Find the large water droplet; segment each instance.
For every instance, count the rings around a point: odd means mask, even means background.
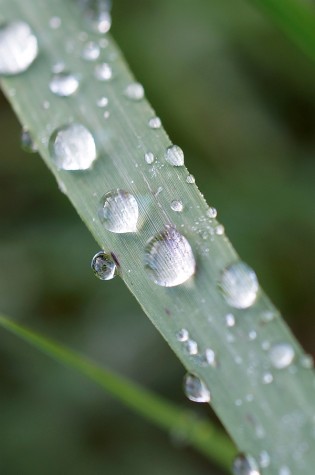
[[[96,277],[97,277],[101,280],[110,280],[114,278],[116,274],[116,264],[111,255],[103,251],[99,251],[93,258],[91,262],[91,267]]]
[[[112,77],[112,70],[111,66],[107,63],[100,63],[102,64],[98,64],[95,68],[95,77],[100,81],[109,81]]]
[[[183,166],[184,164],[184,154],[182,150],[179,146],[175,145],[173,145],[167,148],[165,157],[168,163],[169,163],[174,166]]]
[[[259,471],[257,463],[253,457],[249,455],[242,454],[238,454],[240,455],[237,455],[233,462],[232,471],[233,471],[233,475],[260,475],[260,471]]]
[[[127,97],[131,100],[136,101],[143,99],[144,95],[144,90],[143,85],[137,82],[132,82],[134,83],[130,83],[126,88],[124,92],[126,96]]]
[[[150,239],[147,244],[145,251],[145,267],[148,272],[149,277],[158,285],[166,287],[171,287],[179,285],[188,280],[195,272],[196,265],[194,256],[190,245],[186,238],[179,233],[173,228],[167,228],[166,230],[159,233]]]
[[[294,358],[295,354],[293,347],[288,343],[279,343],[273,345],[269,351],[269,357],[271,362],[274,367],[278,369],[282,369],[288,367],[292,362]]]
[[[20,21],[15,21],[13,22],[4,24],[0,26],[0,74],[7,75],[15,75],[27,70],[36,58],[38,54],[38,45],[36,37],[27,23]]]
[[[210,392],[204,383],[198,376],[191,374],[186,374],[184,378],[184,390],[185,394],[188,398],[190,400],[194,402],[205,403],[209,402],[211,399]]]
[[[220,283],[219,285],[228,304],[236,308],[242,309],[250,307],[255,302],[259,288],[259,286],[255,272],[246,264],[242,262],[237,262],[225,268],[222,274]]]
[[[52,135],[49,142],[49,147],[51,155],[57,167],[63,170],[85,170],[89,169],[96,158],[97,158],[94,138],[87,128],[80,124],[75,123],[63,126],[55,130]]]
[[[49,86],[51,92],[59,96],[64,97],[70,96],[76,92],[79,86],[79,82],[78,78],[74,75],[66,72],[61,72],[53,75],[50,81]]]
[[[31,136],[30,132],[27,129],[23,128],[21,134],[21,146],[26,152],[31,153],[36,153],[38,149],[34,141]]]
[[[133,195],[121,189],[117,189],[109,192],[104,195],[101,200],[101,207],[99,211],[99,216],[106,229],[115,233],[122,233],[137,232],[137,223],[139,214],[137,201]]]

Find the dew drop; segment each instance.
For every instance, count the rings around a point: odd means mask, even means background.
[[[103,115],[104,119],[108,119],[110,116],[110,112],[107,110],[105,110]]]
[[[81,54],[82,58],[86,60],[87,61],[94,61],[99,58],[100,52],[100,46],[96,43],[92,41],[89,41],[84,47]]]
[[[61,25],[61,21],[60,17],[54,16],[55,17],[51,17],[49,21],[49,25],[51,29],[58,29]]]
[[[148,124],[151,129],[158,129],[162,126],[161,121],[159,117],[156,116],[149,119]]]
[[[79,86],[79,82],[78,78],[74,75],[66,72],[62,72],[54,75],[52,77],[49,84],[50,91],[56,95],[63,97],[70,96],[76,92]]]
[[[299,361],[300,365],[304,368],[306,369],[310,369],[314,367],[314,360],[312,355],[308,354],[304,354],[300,357]]]
[[[171,209],[176,212],[182,212],[183,210],[183,205],[181,201],[179,200],[173,200],[171,203]]]
[[[194,184],[195,182],[195,178],[194,176],[190,174],[190,175],[187,176],[186,181],[188,184]]]
[[[137,82],[133,82],[128,85],[125,90],[124,93],[128,99],[135,101],[139,101],[139,100],[143,99],[144,95],[144,90],[143,85]]]
[[[137,232],[137,223],[139,214],[137,201],[131,193],[120,189],[116,189],[109,192],[104,195],[101,200],[101,206],[99,212],[100,219],[106,229],[115,233],[122,233]]]
[[[215,233],[218,235],[223,235],[225,231],[224,226],[220,224],[216,226],[215,229]]]
[[[206,213],[208,217],[212,218],[216,218],[217,216],[217,212],[216,208],[212,207],[210,207],[207,211],[207,213]]]
[[[191,374],[186,374],[184,378],[184,392],[188,399],[194,402],[205,403],[209,402],[211,398],[210,392],[202,380],[198,376]]]
[[[211,349],[209,348],[205,350],[205,362],[210,365],[210,366],[215,367],[217,363],[216,359],[216,355],[214,351]]]
[[[182,150],[179,146],[175,145],[174,145],[167,147],[165,157],[167,162],[173,166],[183,166],[184,164],[184,154]]]
[[[287,343],[279,343],[272,346],[269,351],[269,357],[272,364],[275,368],[279,369],[283,369],[289,366],[292,362],[294,358],[295,354],[293,347]]]
[[[198,354],[198,345],[196,341],[189,338],[186,342],[185,345],[186,350],[189,355],[193,356]]]
[[[171,287],[179,285],[188,280],[195,272],[196,262],[191,247],[187,239],[179,233],[173,228],[166,228],[166,230],[159,233],[151,238],[146,245],[145,254],[145,267],[150,278],[158,285],[166,287]]]
[[[97,101],[97,106],[101,108],[103,108],[107,106],[109,102],[108,98],[104,96],[100,98]]]
[[[2,24],[0,27],[0,74],[5,75],[15,75],[26,71],[36,58],[38,54],[38,43],[36,37],[27,23],[20,21],[14,21],[14,22]]]
[[[286,466],[282,466],[279,470],[279,475],[291,475],[291,469],[290,471],[289,467]]]
[[[237,455],[233,462],[232,469],[233,475],[260,475],[260,474],[257,463],[253,457],[249,455],[242,454],[238,454],[240,455]]]
[[[184,329],[179,330],[176,335],[177,340],[181,342],[186,342],[189,338],[189,333],[187,329],[183,328]]]
[[[267,372],[263,374],[262,380],[264,384],[271,384],[273,381],[273,375],[271,373]]]
[[[152,164],[154,162],[155,158],[153,153],[151,152],[147,152],[144,157],[147,164]]]
[[[22,128],[21,137],[21,146],[23,150],[29,153],[36,153],[38,150],[36,145],[32,138],[30,133],[26,128]]]
[[[265,468],[269,466],[270,464],[270,456],[268,452],[264,450],[260,452],[259,457],[259,465],[263,468]]]
[[[222,274],[220,283],[219,285],[228,304],[236,308],[242,309],[250,307],[255,302],[259,288],[259,286],[255,272],[246,264],[242,262],[237,262],[225,268]]]
[[[92,31],[103,34],[108,32],[110,30],[112,21],[110,13],[111,4],[111,0],[79,0],[79,3],[83,12],[84,18],[87,24]]]
[[[226,326],[229,327],[233,327],[235,324],[235,318],[233,314],[230,313],[225,316],[225,318]]]
[[[95,77],[100,81],[109,81],[112,77],[112,70],[111,66],[107,63],[100,63],[102,64],[98,64],[95,68]]]
[[[50,153],[58,169],[67,170],[85,170],[89,169],[94,161],[97,157],[96,152],[96,148],[94,138],[87,128],[80,124],[72,123],[73,124],[62,126],[54,131],[49,141],[49,147]]]
[[[99,251],[93,258],[91,262],[91,267],[96,277],[102,280],[110,280],[114,278],[117,273],[116,263],[114,261],[111,255],[103,251]]]

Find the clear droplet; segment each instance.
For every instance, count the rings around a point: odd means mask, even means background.
[[[241,309],[248,308],[255,302],[259,288],[258,280],[254,271],[246,264],[242,262],[237,262],[225,268],[222,274],[220,284],[219,284],[227,303],[233,307]]]
[[[137,223],[139,214],[137,201],[131,193],[120,189],[116,189],[109,192],[104,195],[101,200],[101,207],[99,211],[99,216],[106,229],[115,233],[122,233],[137,232]]]
[[[264,384],[271,384],[273,381],[273,375],[269,372],[267,372],[263,374],[262,380]]]
[[[82,58],[88,61],[94,61],[99,58],[100,52],[100,46],[96,43],[92,41],[89,41],[84,47],[81,54]]]
[[[105,110],[103,115],[104,119],[108,119],[110,116],[110,111],[106,110]]]
[[[275,368],[279,369],[283,369],[289,366],[292,362],[295,356],[294,348],[288,343],[279,343],[272,346],[269,351],[269,357],[272,364]]]
[[[0,27],[0,74],[5,75],[15,75],[26,71],[36,58],[38,54],[38,43],[36,37],[27,23],[20,21],[14,21],[14,22],[2,24]]]
[[[148,124],[150,128],[154,129],[158,129],[162,126],[161,121],[159,117],[156,116],[149,119]]]
[[[205,403],[210,402],[211,397],[210,392],[202,380],[198,376],[191,374],[186,374],[184,378],[184,392],[188,399],[194,402]]]
[[[112,70],[111,66],[107,63],[100,63],[102,64],[98,64],[95,68],[95,77],[100,81],[107,81],[111,80],[112,76]]]
[[[165,157],[167,162],[171,164],[173,166],[183,166],[184,164],[184,154],[182,150],[179,146],[175,145],[174,145],[167,147]]]
[[[279,475],[291,475],[291,469],[290,471],[289,467],[286,466],[282,466],[279,470]]]
[[[265,468],[269,466],[270,464],[270,456],[268,452],[264,450],[260,452],[259,457],[259,463],[260,467]]]
[[[60,17],[54,16],[49,19],[49,25],[51,29],[58,29],[61,25],[61,21]]]
[[[158,285],[166,287],[171,287],[179,285],[188,280],[195,272],[196,262],[191,247],[187,239],[179,233],[173,228],[167,228],[166,230],[159,233],[150,239],[146,245],[145,254],[145,267],[150,278]]]
[[[109,102],[108,98],[104,96],[102,97],[101,98],[97,100],[97,106],[101,108],[103,108],[107,106]]]
[[[70,73],[64,72],[53,75],[50,81],[49,86],[51,92],[59,96],[64,97],[70,96],[76,92],[79,86],[79,82],[78,78],[74,75]]]
[[[233,475],[260,475],[260,471],[259,471],[257,463],[253,457],[249,455],[242,454],[238,454],[240,455],[237,455],[233,462],[232,469]]]
[[[181,201],[179,200],[173,200],[171,203],[171,209],[176,212],[182,212],[183,210],[183,205]]]
[[[216,208],[212,207],[208,207],[210,208],[207,211],[207,216],[211,218],[216,218],[217,216],[217,212]]]
[[[91,262],[91,267],[96,277],[97,277],[101,280],[110,280],[114,278],[117,272],[116,264],[111,255],[103,251],[99,251],[93,258]]]
[[[185,347],[188,354],[192,356],[198,354],[198,345],[196,341],[189,338],[185,343]]]
[[[153,153],[151,152],[147,152],[144,157],[147,164],[152,164],[154,162],[155,158]]]
[[[183,328],[184,329],[179,330],[176,335],[177,340],[181,342],[186,342],[189,338],[189,333],[187,329]]]
[[[144,89],[141,83],[135,82],[131,83],[126,87],[126,88],[124,92],[126,96],[127,97],[131,100],[136,101],[143,99],[144,95]]]
[[[220,224],[216,226],[215,229],[215,234],[219,235],[223,235],[225,231],[225,229],[223,225]]]
[[[304,368],[306,369],[310,369],[314,367],[314,360],[312,355],[308,354],[304,354],[300,357],[299,361],[300,365]]]
[[[56,165],[59,169],[72,171],[73,170],[86,170],[90,168],[97,157],[94,138],[87,128],[80,124],[74,123],[72,124],[63,126],[55,130],[52,135],[49,142],[49,147],[50,153]]]
[[[194,176],[190,174],[190,175],[187,176],[186,181],[186,182],[190,184],[194,184],[195,182],[195,178]]]
[[[112,21],[110,12],[111,6],[111,1],[107,0],[79,0],[79,3],[83,11],[85,21],[91,30],[102,34],[106,33],[110,30]]]
[[[233,314],[230,313],[225,316],[225,320],[227,327],[233,327],[235,324],[235,318]]]
[[[209,348],[205,350],[205,362],[209,365],[213,367],[215,367],[217,364],[216,355],[214,351],[210,348]]]
[[[30,132],[27,129],[23,128],[21,134],[21,146],[23,149],[25,151],[29,153],[36,153],[38,149],[34,141],[31,136]]]

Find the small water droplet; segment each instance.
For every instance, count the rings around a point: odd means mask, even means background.
[[[179,200],[173,200],[171,203],[171,209],[176,212],[182,212],[183,210],[183,205],[181,201]]]
[[[110,116],[110,112],[107,110],[105,110],[103,115],[104,119],[108,119]]]
[[[262,380],[264,384],[271,384],[273,381],[273,375],[271,373],[267,372],[263,374]]]
[[[289,366],[292,362],[294,358],[295,354],[293,347],[288,343],[279,343],[272,346],[269,351],[269,357],[272,364],[275,368],[279,369],[283,369]]]
[[[270,456],[268,452],[264,450],[260,452],[259,457],[259,463],[260,467],[265,468],[269,466],[270,464]]]
[[[216,208],[212,207],[210,207],[207,211],[207,213],[206,213],[208,217],[212,218],[216,218],[217,216],[217,212]]]
[[[131,193],[120,189],[116,189],[109,192],[104,195],[101,200],[101,206],[99,212],[99,216],[106,229],[115,233],[128,233],[137,231],[137,223],[139,214],[137,201]]]
[[[211,399],[210,392],[202,380],[198,376],[191,374],[186,374],[184,378],[184,392],[188,399],[194,402],[205,403],[209,402]]]
[[[176,335],[177,340],[181,342],[186,342],[189,338],[189,333],[187,329],[183,328],[184,329],[179,330]]]
[[[291,469],[290,471],[289,467],[286,466],[282,466],[279,470],[279,475],[291,475]]]
[[[61,21],[60,17],[54,16],[55,17],[51,17],[49,21],[49,25],[51,29],[58,29],[61,25]]]
[[[220,283],[219,285],[228,304],[236,308],[242,309],[250,307],[255,302],[259,288],[259,286],[255,272],[246,264],[242,262],[237,262],[225,268],[222,274]]]
[[[74,123],[73,124],[62,126],[54,131],[49,141],[49,149],[52,157],[58,169],[67,170],[85,170],[89,169],[94,161],[97,157],[94,138],[87,128],[80,124]]]
[[[84,47],[81,54],[82,58],[88,61],[94,61],[99,58],[100,52],[100,46],[96,43],[93,41],[89,41]]]
[[[188,280],[195,272],[196,262],[191,247],[187,239],[179,233],[173,228],[167,228],[166,230],[159,233],[151,238],[146,245],[145,254],[145,267],[148,272],[149,277],[158,285],[166,287],[171,287],[179,285]]]
[[[91,267],[96,277],[97,277],[101,280],[110,280],[114,278],[117,273],[116,263],[114,261],[111,255],[103,251],[99,251],[93,258],[91,262]]]
[[[216,231],[214,232],[218,235],[223,235],[225,231],[225,229],[223,225],[220,224],[216,226],[214,231]]]
[[[187,176],[186,181],[188,184],[194,184],[195,182],[195,178],[194,176],[190,174],[190,175]]]
[[[107,63],[100,63],[102,64],[98,64],[95,68],[95,77],[100,81],[107,81],[111,80],[112,76],[112,70],[111,66]]]
[[[110,30],[112,21],[110,13],[111,1],[107,0],[79,0],[79,4],[81,5],[86,23],[90,28],[97,33],[105,34]]]
[[[188,354],[192,356],[198,354],[198,346],[197,342],[191,339],[188,339],[185,343],[185,347]]]
[[[257,338],[257,332],[255,330],[251,330],[248,335],[249,339],[253,341],[254,340]]]
[[[148,122],[149,127],[153,129],[158,129],[162,126],[161,121],[159,117],[155,116],[155,117],[150,118]]]
[[[308,354],[302,354],[299,360],[300,365],[304,368],[306,369],[310,369],[314,367],[314,360],[312,355]]]
[[[205,362],[210,365],[210,366],[215,367],[217,363],[216,356],[215,352],[211,349],[209,348],[205,350]]]
[[[233,475],[260,475],[260,474],[257,463],[253,457],[247,454],[241,454],[237,455],[233,462],[232,469]]]
[[[27,23],[20,21],[14,21],[14,22],[2,24],[0,27],[0,74],[5,75],[15,75],[26,71],[36,58],[38,54],[38,45],[36,37]]]
[[[124,93],[128,99],[135,101],[139,101],[139,100],[143,99],[144,95],[144,89],[141,83],[137,82],[132,82],[134,83],[130,83],[125,89]]]
[[[183,166],[184,164],[184,154],[182,150],[179,146],[175,145],[174,145],[167,147],[165,157],[167,162],[171,164],[173,166]]]
[[[151,152],[147,152],[144,157],[147,164],[152,164],[154,162],[155,158],[153,153]]]
[[[103,108],[107,106],[109,102],[108,98],[104,96],[100,98],[97,101],[97,106],[101,108]]]
[[[56,95],[63,97],[70,96],[76,92],[79,86],[79,82],[78,78],[74,75],[70,73],[64,72],[60,72],[62,73],[54,74],[52,77],[49,84],[50,91]]]
[[[36,153],[37,151],[38,150],[36,145],[32,138],[30,133],[27,129],[23,128],[22,127],[21,138],[21,146],[23,149],[25,151],[29,153]]]
[[[230,313],[225,316],[225,320],[227,327],[233,327],[235,324],[235,318],[233,314]]]

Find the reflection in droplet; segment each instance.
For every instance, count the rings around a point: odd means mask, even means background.
[[[96,277],[97,277],[101,280],[110,280],[114,278],[116,274],[116,264],[112,258],[111,254],[106,253],[103,251],[99,251],[93,258],[91,262],[91,267]]]

